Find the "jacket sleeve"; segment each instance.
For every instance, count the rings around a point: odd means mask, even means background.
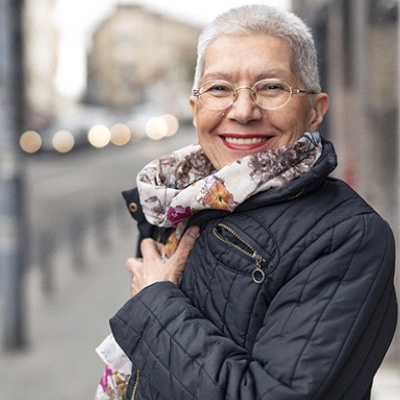
[[[169,399],[203,399],[330,400],[361,400],[368,391],[373,377],[385,354],[393,336],[397,318],[397,309],[393,285],[394,261],[394,244],[390,227],[376,215],[368,214],[349,219],[329,229],[317,239],[298,261],[298,271],[289,278],[272,300],[252,352],[248,353],[226,337],[192,305],[190,301],[176,286],[168,282],[157,283],[143,290],[128,302],[111,320],[112,331],[118,342],[149,384]]]

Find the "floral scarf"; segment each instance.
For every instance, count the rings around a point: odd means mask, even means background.
[[[209,160],[199,145],[192,145],[188,146],[147,164],[138,175],[137,182],[142,209],[148,222],[156,226],[177,228],[168,242],[165,250],[167,257],[173,253],[189,218],[200,210],[211,209],[223,210],[231,212],[246,200],[257,193],[274,188],[279,188],[286,185],[300,175],[310,170],[318,159],[322,151],[321,139],[318,132],[310,133],[306,132],[298,141],[280,148],[273,149],[244,157],[218,170],[214,170]]]

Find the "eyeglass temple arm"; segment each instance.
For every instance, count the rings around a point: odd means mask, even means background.
[[[314,91],[309,91],[301,89],[296,88],[292,88],[289,90],[291,94],[298,94],[302,93],[311,94],[316,94],[316,92]]]

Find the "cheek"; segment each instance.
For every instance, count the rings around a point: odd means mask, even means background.
[[[271,119],[271,123],[280,128],[283,132],[290,133],[296,133],[302,135],[308,129],[310,108],[308,107],[303,107],[299,105],[298,107],[293,107],[289,110],[282,110],[278,115],[278,113],[273,116],[275,117]]]
[[[195,126],[199,135],[204,135],[211,134],[214,129],[219,126],[223,118],[220,112],[211,111],[209,110],[204,110],[200,106],[195,115],[194,122],[195,120]]]

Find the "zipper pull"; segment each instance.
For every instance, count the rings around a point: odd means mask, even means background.
[[[260,284],[265,280],[265,274],[261,267],[261,263],[266,260],[264,260],[255,250],[251,257],[255,259],[256,267],[253,271],[252,274],[252,278],[255,283]]]

